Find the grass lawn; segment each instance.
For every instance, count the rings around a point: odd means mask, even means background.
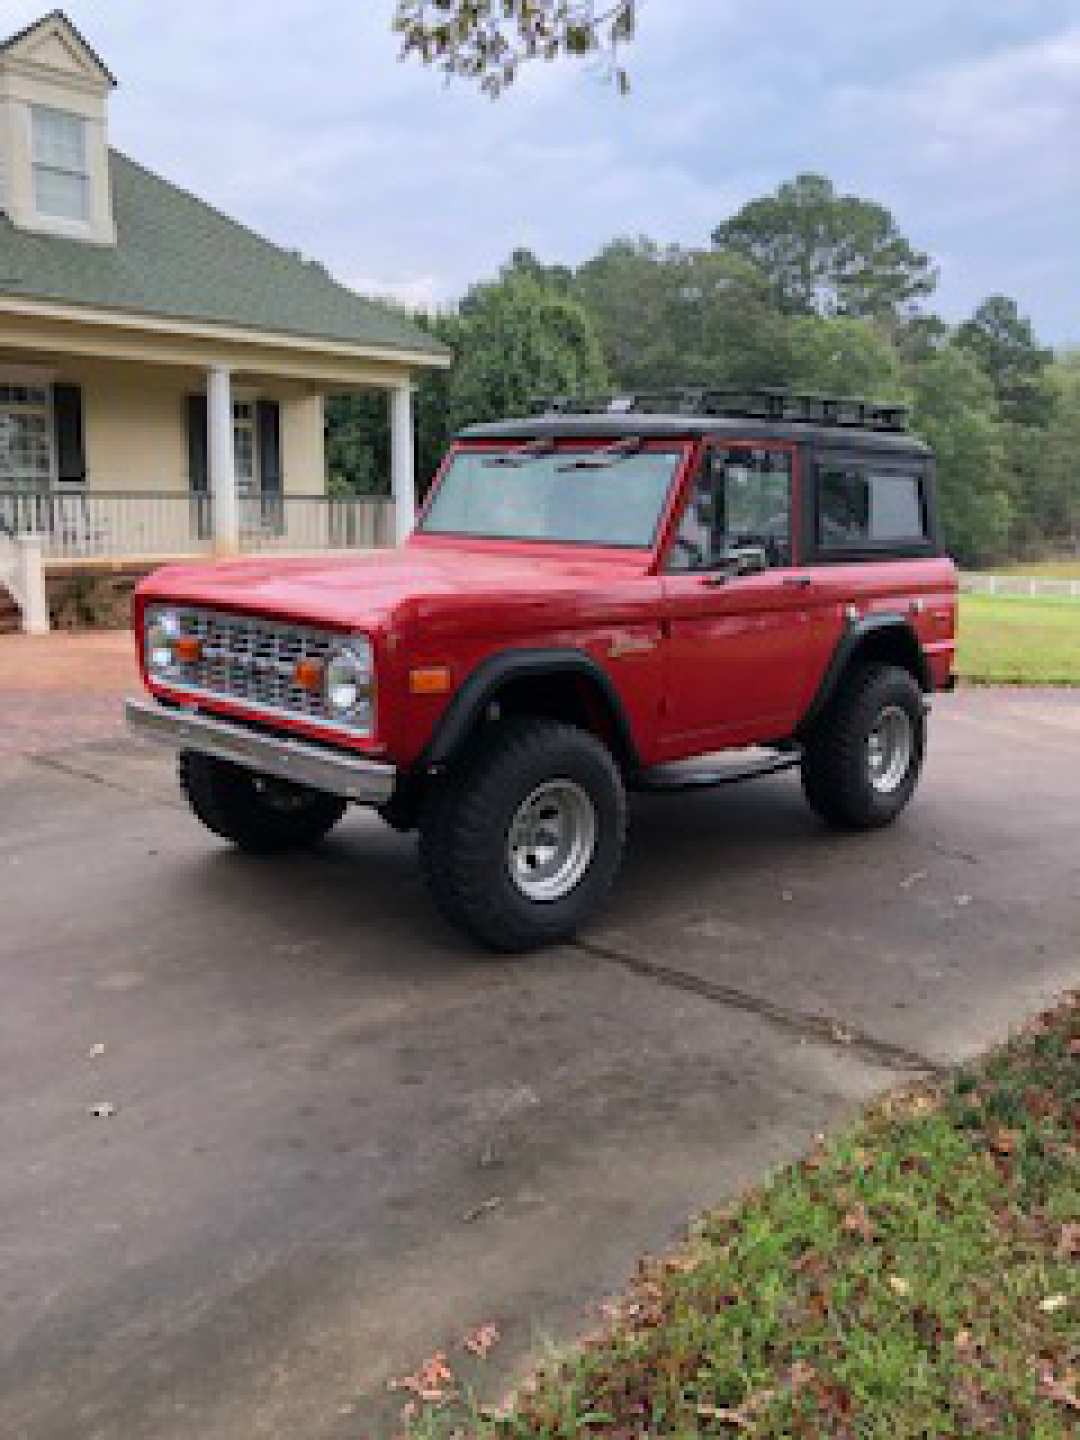
[[[1060,1440],[1080,1433],[1080,998],[1079,993],[984,1061],[940,1082],[892,1097],[744,1200],[699,1222],[683,1250],[643,1265],[606,1331],[550,1365],[521,1391],[509,1411],[494,1417],[452,1399],[415,1417],[411,1434],[527,1440],[668,1437],[849,1437],[906,1440],[984,1435],[1000,1440]]]
[[[1054,598],[1007,598],[965,595],[961,596],[957,671],[964,680],[981,683],[1058,684],[1080,685],[1080,601]]]

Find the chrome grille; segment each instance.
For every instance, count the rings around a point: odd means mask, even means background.
[[[229,697],[258,709],[335,724],[339,723],[328,712],[321,689],[312,692],[295,684],[294,674],[299,660],[325,661],[336,637],[328,632],[265,619],[218,611],[169,606],[180,622],[180,635],[196,637],[201,641],[201,658],[191,663],[174,662],[167,679],[178,685],[211,696]]]

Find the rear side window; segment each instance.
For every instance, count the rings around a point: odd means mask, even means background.
[[[911,545],[926,542],[927,532],[922,480],[920,474],[895,471],[879,471],[853,463],[838,462],[820,466],[818,472],[818,542],[823,551]]]

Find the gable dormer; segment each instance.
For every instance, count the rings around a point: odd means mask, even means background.
[[[116,243],[109,178],[107,104],[115,79],[68,19],[56,10],[0,44],[0,210],[19,228],[100,244]]]

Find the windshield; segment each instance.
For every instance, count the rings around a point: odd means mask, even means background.
[[[585,447],[556,450],[538,445],[511,448],[504,451],[460,451],[454,456],[439,485],[420,528],[423,533],[588,544],[646,549],[651,547],[671,480],[681,455],[680,449],[644,450],[632,440],[607,447]]]

